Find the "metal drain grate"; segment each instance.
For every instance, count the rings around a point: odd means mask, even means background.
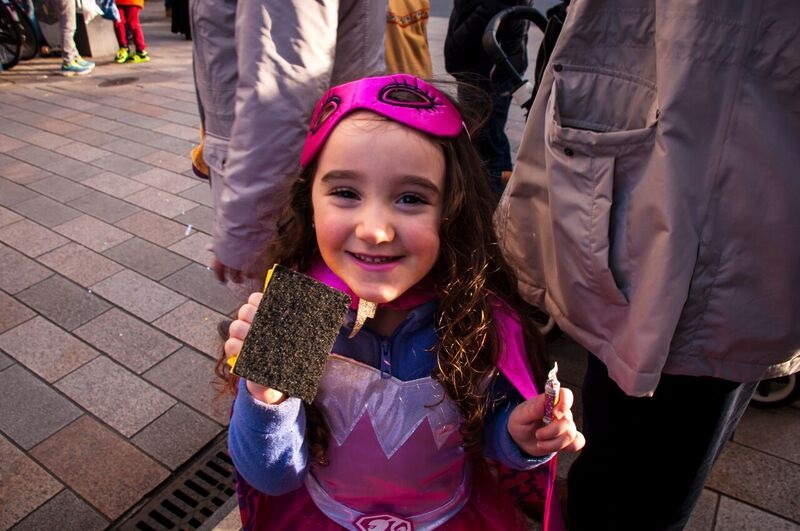
[[[220,507],[235,493],[233,464],[227,452],[226,437],[222,436],[214,446],[202,454],[191,467],[183,472],[161,490],[148,502],[118,526],[113,528],[123,531],[154,531],[168,529],[197,529]]]

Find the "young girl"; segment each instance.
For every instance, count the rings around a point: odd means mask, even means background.
[[[115,62],[120,64],[131,61],[135,63],[148,62],[150,59],[147,50],[143,30],[139,18],[140,12],[143,8],[144,0],[115,0],[118,7],[120,19],[119,21],[114,22],[114,31],[120,48],[115,58]],[[136,51],[132,52],[129,47],[128,36],[128,32],[132,35]]]
[[[350,294],[357,308],[359,299],[379,304],[374,317],[351,339],[355,317],[352,309],[334,345],[313,406],[250,381],[239,381],[229,432],[229,451],[239,474],[240,508],[245,529],[381,529],[404,530],[528,529],[524,518],[501,489],[487,459],[517,470],[529,470],[547,463],[558,450],[578,450],[585,444],[569,412],[573,395],[562,387],[552,423],[543,424],[544,395],[536,395],[530,367],[541,369],[541,349],[535,326],[525,318],[513,275],[499,254],[491,224],[493,197],[459,111],[443,93],[420,79],[400,74],[364,79],[333,88],[317,103],[301,158],[302,173],[293,185],[289,205],[271,253],[276,260]],[[253,294],[231,327],[224,353],[232,357],[239,351],[262,294]]]

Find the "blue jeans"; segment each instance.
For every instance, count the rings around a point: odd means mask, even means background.
[[[505,129],[511,101],[510,86],[493,84],[486,80],[470,80],[468,83],[488,93],[491,105],[491,109],[487,120],[474,136],[472,140],[474,145],[485,165],[490,177],[490,183],[498,199],[502,194],[505,186],[502,179],[503,172],[512,170],[512,162],[510,150],[510,144],[505,133]],[[459,100],[469,99],[460,85],[458,89]]]

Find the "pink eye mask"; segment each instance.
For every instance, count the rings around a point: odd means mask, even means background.
[[[366,78],[331,88],[316,105],[312,117],[308,134],[302,151],[300,163],[303,168],[311,163],[319,153],[333,129],[348,114],[357,110],[370,111],[396,122],[436,137],[457,137],[465,128],[460,113],[449,99],[440,91],[425,81],[407,74],[395,74],[385,76]]]

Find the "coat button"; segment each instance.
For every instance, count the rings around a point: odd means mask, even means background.
[[[553,67],[553,69],[557,72],[561,72],[563,68],[564,67],[560,64],[555,64]]]
[[[567,147],[565,149],[564,147],[564,152],[568,157],[572,157],[574,155],[574,151],[571,148]]]

